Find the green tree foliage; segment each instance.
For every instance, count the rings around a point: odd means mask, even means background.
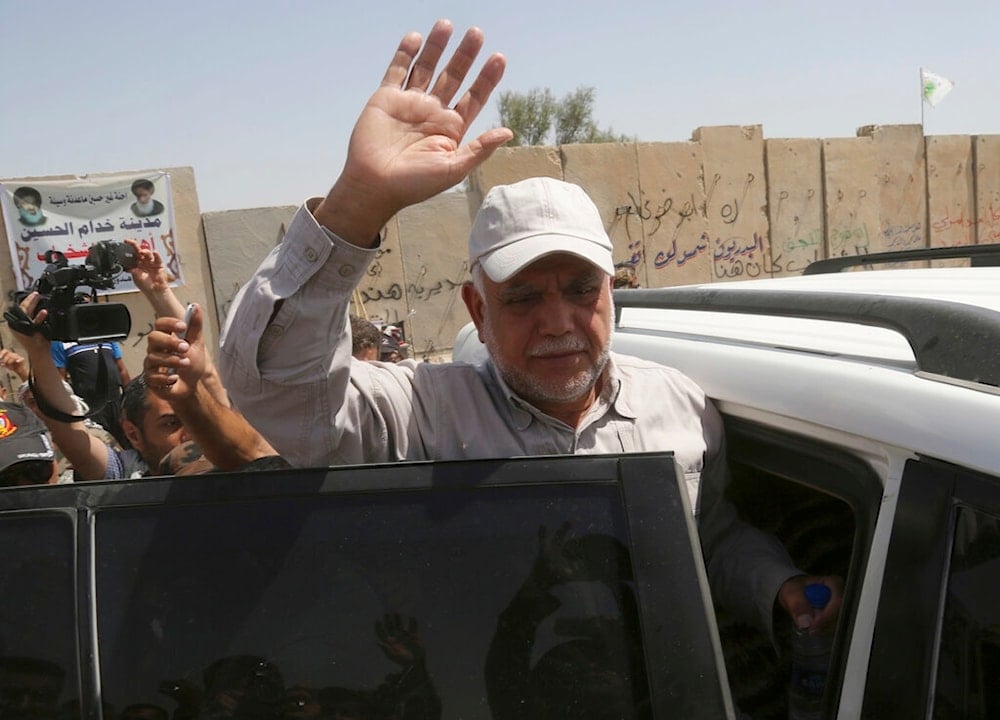
[[[593,118],[593,108],[596,92],[594,87],[580,86],[557,102],[548,88],[536,88],[524,93],[506,91],[499,95],[500,124],[513,130],[514,137],[510,145],[544,145],[554,125],[554,144],[613,142],[630,142],[634,138],[614,133],[611,128],[601,130]]]
[[[514,135],[511,145],[540,145],[550,130],[557,108],[557,104],[549,88],[541,89],[536,88],[524,93],[509,91],[500,93],[498,100],[501,124],[511,129]]]

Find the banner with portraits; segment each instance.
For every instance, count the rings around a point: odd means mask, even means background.
[[[170,177],[165,171],[148,173],[97,177],[81,177],[65,180],[21,180],[0,182],[0,205],[3,211],[17,289],[28,291],[53,262],[77,266],[84,266],[91,247],[100,242],[122,243],[134,239],[140,246],[159,252],[174,286],[183,284],[175,227]],[[115,288],[101,292],[118,293],[136,290],[129,273],[123,273],[116,278]]]

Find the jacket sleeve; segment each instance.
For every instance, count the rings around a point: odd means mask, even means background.
[[[229,313],[220,340],[219,371],[235,405],[284,458],[295,466],[322,466],[399,460],[406,456],[408,419],[410,415],[413,363],[379,367],[353,359],[348,314],[351,295],[377,252],[344,242],[318,225],[310,212],[315,198],[298,211],[282,240],[263,261],[250,281],[240,290]]]

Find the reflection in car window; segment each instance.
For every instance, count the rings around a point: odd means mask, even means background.
[[[964,506],[958,510],[942,628],[935,697],[934,717],[942,719],[1000,717],[1000,608],[995,601],[1000,574],[1000,518]]]
[[[565,669],[575,662],[614,661],[611,675],[579,674],[592,689],[595,679],[613,678],[602,687],[615,718],[648,716],[648,690],[641,672],[641,646],[620,497],[615,487],[552,485],[282,499],[195,506],[114,509],[98,512],[96,521],[97,607],[103,696],[118,707],[151,704],[176,717],[332,717],[385,718],[494,717],[491,704],[504,705],[503,693],[486,677],[488,653],[500,634],[500,649],[535,667],[546,657],[550,676],[579,701],[588,701],[587,687],[566,687]],[[500,631],[523,618],[525,607],[529,618],[515,629],[524,645],[513,647]],[[516,690],[524,698],[541,689],[523,677]],[[545,542],[557,537],[561,545],[543,559]]]
[[[75,716],[78,670],[76,659],[75,600],[73,578],[73,525],[68,517],[52,515],[4,516],[0,524],[0,589],[0,718],[28,718],[43,720]]]

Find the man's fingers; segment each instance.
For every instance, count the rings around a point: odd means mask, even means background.
[[[437,78],[430,93],[438,98],[444,106],[448,105],[457,93],[473,63],[481,50],[484,43],[484,34],[478,27],[472,27],[465,34],[460,44],[444,69]]]
[[[404,89],[422,91],[426,91],[429,86],[438,63],[450,39],[453,29],[451,22],[443,19],[437,21],[428,36],[419,55],[410,69],[408,78]]]
[[[455,106],[455,110],[462,118],[467,128],[486,105],[492,93],[500,83],[506,68],[506,58],[500,53],[494,53],[487,60],[472,85]]]
[[[196,305],[187,328],[185,337],[188,343],[200,342],[203,326],[203,320],[202,309],[200,305]]]
[[[388,87],[401,88],[405,82],[416,54],[420,48],[422,40],[419,33],[411,32],[402,39],[382,79],[381,86]]]

